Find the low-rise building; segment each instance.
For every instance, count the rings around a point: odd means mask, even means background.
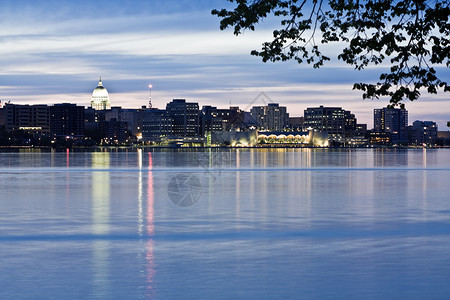
[[[344,110],[340,107],[327,107],[321,106],[314,108],[307,108],[304,112],[304,127],[317,130],[321,132],[327,132],[331,138],[336,137],[350,137],[355,135],[356,131],[356,127],[357,121],[354,115],[349,111]]]
[[[50,132],[50,110],[49,106],[45,105],[20,105],[7,103],[3,108],[5,128],[7,132],[11,132],[17,130],[22,130],[38,132]]]
[[[430,121],[422,121],[416,120],[418,121],[413,122],[413,125],[408,127],[408,134],[409,144],[420,145],[424,144],[431,145],[435,144],[437,138],[438,128],[436,122]]]

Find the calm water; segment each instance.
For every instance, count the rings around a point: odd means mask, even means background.
[[[324,150],[304,149],[196,151],[161,151],[42,152],[0,153],[0,299],[315,299],[450,299],[450,150]]]

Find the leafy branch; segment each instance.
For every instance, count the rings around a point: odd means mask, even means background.
[[[281,19],[280,26],[273,31],[273,40],[263,43],[261,51],[253,50],[251,54],[261,57],[263,62],[295,60],[299,63],[311,64],[315,68],[321,67],[331,59],[319,50],[320,44],[333,43],[346,43],[337,58],[361,71],[371,65],[390,64],[389,72],[380,73],[378,83],[355,83],[353,88],[362,91],[364,100],[385,96],[389,97],[390,105],[404,107],[403,100],[416,100],[420,97],[422,89],[434,95],[440,89],[446,92],[450,91],[450,85],[438,77],[435,67],[440,66],[450,67],[450,26],[448,19],[450,14],[449,1],[401,0],[394,1],[384,0],[330,0],[325,2],[321,0],[227,0],[237,6],[232,10],[213,10],[212,14],[221,18],[220,30],[233,26],[235,35],[239,35],[245,30],[255,30],[255,26],[270,15]],[[320,34],[320,43],[315,42]]]

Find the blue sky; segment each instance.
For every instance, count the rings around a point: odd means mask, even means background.
[[[352,91],[352,83],[364,81],[374,82],[380,69],[373,68],[359,72],[339,62],[333,62],[318,70],[292,62],[282,63],[262,63],[258,58],[248,55],[252,49],[259,49],[261,43],[271,38],[271,21],[266,21],[254,32],[247,31],[241,36],[234,36],[231,30],[219,31],[219,18],[209,14],[212,9],[230,6],[225,0],[157,1],[50,1],[1,0],[0,7],[0,100],[20,104],[54,103],[67,102],[88,106],[91,94],[100,76],[109,92],[112,105],[130,108],[136,108],[147,104],[149,92],[148,84],[153,84],[152,95],[154,106],[163,108],[174,98],[183,98],[204,105],[214,105],[219,107],[238,106],[245,108],[252,104],[265,104],[258,96],[262,91],[274,102],[287,106],[291,116],[302,116],[304,108],[322,105],[331,106],[340,106],[355,113],[360,123],[368,123],[369,128],[373,126],[372,109],[387,106],[387,99],[373,100],[362,100],[360,91]],[[445,125],[450,116],[449,93],[435,95],[424,94],[421,100],[407,104],[410,123],[417,119],[437,121],[441,130],[447,130]],[[336,51],[335,46],[328,45],[325,49],[331,56]],[[449,81],[447,68],[444,74]]]

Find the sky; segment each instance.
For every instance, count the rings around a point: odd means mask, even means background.
[[[0,5],[0,100],[17,104],[37,104],[76,103],[80,105],[89,106],[93,89],[97,86],[100,75],[109,93],[112,105],[127,108],[137,108],[148,104],[150,91],[148,85],[152,85],[151,94],[154,107],[163,108],[173,99],[181,98],[204,105],[212,105],[223,109],[234,105],[246,110],[253,106],[274,102],[287,107],[290,116],[303,116],[303,111],[308,107],[316,107],[320,105],[341,107],[355,114],[359,123],[367,123],[369,128],[373,128],[373,108],[386,107],[389,99],[363,100],[361,92],[352,90],[354,82],[376,82],[383,67],[374,67],[361,71],[355,71],[352,67],[335,60],[318,69],[292,62],[274,63],[263,63],[259,58],[250,55],[251,50],[260,48],[261,44],[271,39],[274,21],[267,20],[258,25],[255,32],[245,30],[244,35],[234,36],[232,29],[221,31],[219,27],[220,18],[211,15],[211,9],[230,8],[231,4],[224,0],[146,0],[73,1],[57,0],[1,0]],[[420,100],[406,103],[410,123],[416,120],[430,120],[438,122],[439,130],[448,130],[445,122],[450,121],[450,94],[441,92],[436,95],[423,94]],[[339,45],[328,45],[323,48],[325,53],[333,57],[339,49]],[[444,80],[450,81],[449,69],[442,69],[441,74]]]

